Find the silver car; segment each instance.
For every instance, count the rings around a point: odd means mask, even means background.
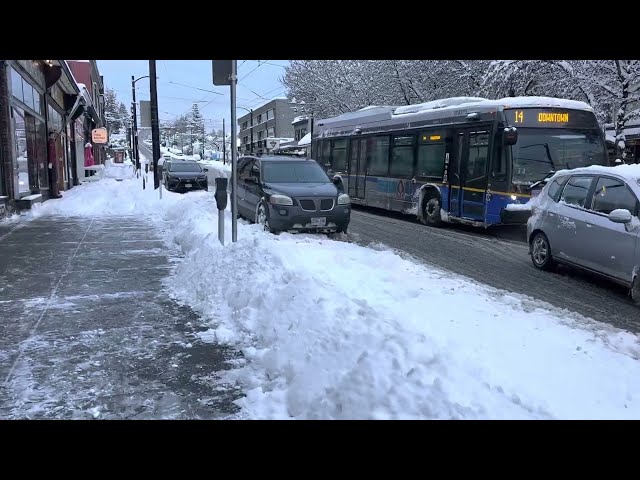
[[[527,224],[527,237],[529,241],[529,251],[534,267],[543,270],[551,270],[558,262],[600,274],[629,288],[631,297],[636,304],[640,304],[640,279],[636,279],[640,264],[640,222],[638,218],[640,191],[639,178],[629,174],[633,170],[623,167],[593,167],[560,172],[550,179],[533,203],[532,212]]]

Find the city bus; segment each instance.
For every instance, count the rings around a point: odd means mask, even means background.
[[[530,212],[523,205],[542,188],[545,180],[558,170],[595,165],[609,165],[604,135],[590,106],[583,102],[544,97],[512,97],[496,100],[473,97],[456,97],[403,107],[374,106],[319,121],[315,125],[312,138],[312,155],[342,187],[350,196],[353,204],[376,207],[415,215],[425,224],[437,226],[444,222],[455,222],[487,227],[498,224],[525,224]]]

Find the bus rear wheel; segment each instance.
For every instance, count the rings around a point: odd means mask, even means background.
[[[440,200],[437,195],[432,195],[425,200],[421,219],[424,224],[435,227],[438,227],[442,225],[441,211]]]

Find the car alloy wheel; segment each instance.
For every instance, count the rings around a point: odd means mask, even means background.
[[[542,233],[538,231],[533,238],[531,244],[531,258],[535,267],[542,270],[550,270],[554,264],[551,254],[550,246],[546,236]]]

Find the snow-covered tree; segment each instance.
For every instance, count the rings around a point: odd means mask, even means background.
[[[534,60],[518,60],[516,61],[497,61],[493,62],[483,84],[483,90],[490,94],[499,95],[506,91],[514,95],[545,95],[584,101],[593,107],[600,123],[610,122],[614,124],[617,147],[624,157],[625,140],[624,130],[628,123],[640,117],[640,60]]]
[[[199,110],[199,107],[197,103],[193,103],[191,111],[188,116],[188,121],[190,132],[194,137],[196,139],[200,139],[204,136],[205,128],[204,124],[204,120]]]
[[[131,116],[129,111],[125,105],[125,104],[121,102],[118,109],[118,114],[122,127],[126,129],[126,128],[130,127],[131,123]]]
[[[444,61],[401,60],[303,60],[292,61],[285,71],[282,81],[289,91],[289,97],[308,105],[317,118],[327,117],[373,105],[398,105],[418,103],[445,97],[476,95],[482,84],[489,62],[481,61],[448,60]]]
[[[111,132],[116,133],[120,133],[122,124],[118,109],[119,107],[115,91],[109,88],[105,88],[104,107],[105,119]]]

